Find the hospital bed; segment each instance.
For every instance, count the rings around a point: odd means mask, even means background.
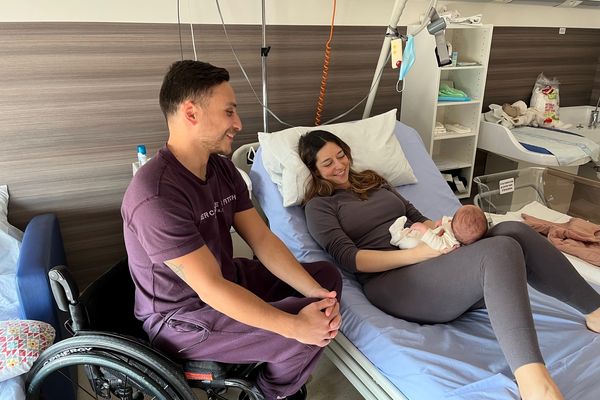
[[[491,328],[486,309],[473,311],[448,324],[420,325],[389,316],[370,304],[357,281],[345,273],[341,307],[343,322],[340,335],[328,346],[326,354],[365,398],[374,400],[393,399],[519,399],[518,390]],[[600,380],[595,371],[600,370],[600,336],[587,330],[582,316],[566,305],[530,289],[530,293],[535,322],[542,351],[549,369],[567,398],[580,399],[596,399],[600,389]],[[281,195],[267,173],[262,162],[262,149],[259,148],[250,171],[254,197],[260,204],[273,232],[281,238],[299,260],[307,262],[331,258],[310,238],[301,206],[283,208]],[[415,130],[397,122],[395,132],[419,183],[398,187],[399,192],[430,218],[436,219],[444,215],[451,215],[460,205],[428,155],[419,136]]]

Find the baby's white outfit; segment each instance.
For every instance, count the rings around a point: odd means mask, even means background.
[[[417,246],[420,242],[424,242],[432,248],[438,250],[448,249],[460,244],[455,237],[451,228],[451,217],[443,216],[441,226],[434,229],[429,229],[425,234],[421,234],[419,231],[404,227],[408,218],[404,216],[398,218],[389,228],[391,235],[391,244],[402,249],[409,249]],[[444,232],[440,237],[439,234],[443,229]]]

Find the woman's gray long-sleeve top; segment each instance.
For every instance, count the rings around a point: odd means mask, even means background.
[[[375,274],[357,272],[356,263],[356,255],[359,250],[367,249],[374,250],[398,250],[390,244],[391,237],[389,228],[397,218],[403,216],[407,216],[407,226],[428,220],[409,202],[392,189],[382,187],[368,192],[367,200],[361,200],[358,195],[348,190],[336,190],[332,196],[312,198],[306,205],[305,211],[308,228],[311,235],[322,248],[332,256],[339,266],[350,272],[356,273],[358,279],[362,284]]]

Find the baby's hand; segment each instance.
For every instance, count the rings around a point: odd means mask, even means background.
[[[460,245],[453,245],[455,246],[445,248],[441,250],[442,254],[447,254],[451,252],[460,247]]]
[[[417,223],[413,223],[410,227],[411,230],[414,230],[419,232],[423,234],[427,232],[429,228],[424,224],[423,223],[415,222]]]

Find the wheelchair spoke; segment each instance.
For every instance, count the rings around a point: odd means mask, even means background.
[[[88,391],[78,383],[74,382],[70,377],[61,370],[58,370],[58,373],[61,375],[71,383],[74,388],[79,389],[83,391],[91,397],[93,396],[94,399],[98,400],[97,394],[93,394]]]

